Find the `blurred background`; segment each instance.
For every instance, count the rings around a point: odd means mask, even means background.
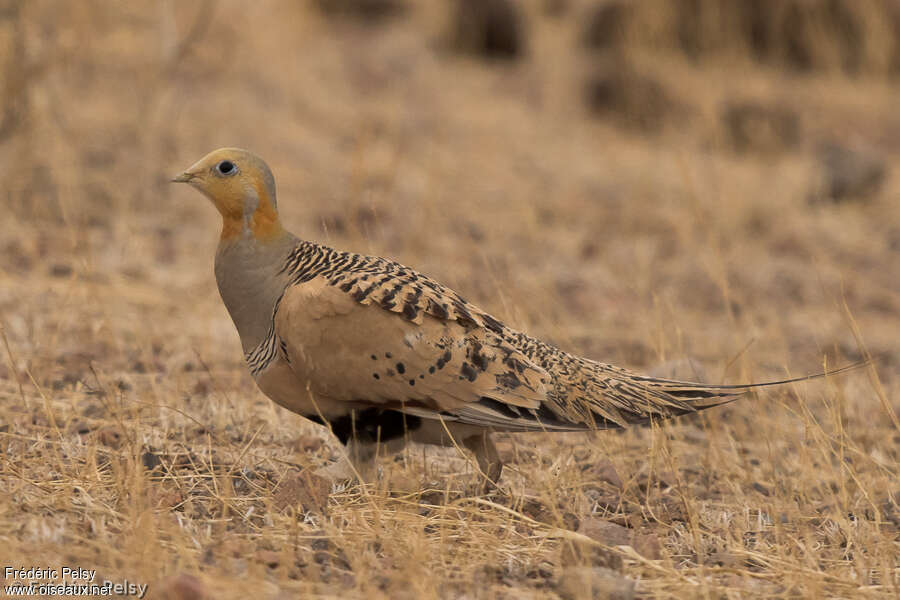
[[[860,359],[865,345],[877,358],[883,390],[861,375],[839,380],[846,395],[838,407],[815,404],[812,410],[875,459],[867,493],[842,495],[844,504],[802,504],[801,511],[833,510],[837,520],[856,499],[898,514],[888,498],[900,440],[890,418],[900,399],[900,182],[900,3],[893,0],[293,0],[101,1],[0,0],[0,322],[5,336],[0,371],[4,424],[38,440],[59,427],[77,457],[81,438],[110,449],[133,439],[135,462],[152,448],[239,431],[232,459],[250,438],[247,428],[265,423],[252,447],[299,462],[316,443],[291,445],[305,425],[262,398],[245,371],[236,333],[218,297],[211,268],[221,221],[207,199],[168,180],[216,147],[239,145],[262,155],[275,173],[282,220],[298,236],[348,250],[388,256],[439,279],[510,325],[589,357],[656,374],[717,382],[800,375]],[[65,498],[25,485],[0,529],[23,541],[14,552],[64,552],[65,530],[139,547],[156,522],[123,517],[122,535],[101,533]],[[746,442],[784,423],[783,444],[802,428],[783,406],[737,404],[694,423],[729,423],[730,433]],[[727,459],[718,465],[751,496],[760,480],[793,507],[792,484],[814,490],[825,475],[812,459],[789,478]],[[23,440],[16,461],[30,459],[36,482],[75,462],[53,462]],[[647,442],[640,430],[602,443],[623,444],[622,459],[641,467]],[[127,516],[142,487],[108,485],[102,495]],[[160,542],[146,564],[172,571],[171,544]],[[847,481],[838,465],[820,492],[826,500]],[[74,554],[84,562],[119,564],[84,545]],[[186,540],[176,543],[180,565],[201,559]],[[151,492],[145,502],[183,507],[180,500]],[[52,505],[62,516],[35,518]],[[766,466],[773,452],[756,447]],[[175,407],[194,421],[158,407]]]
[[[203,303],[227,327],[210,277],[218,217],[204,199],[167,181],[217,146],[244,146],[263,156],[275,171],[284,221],[299,236],[362,252],[386,254],[442,279],[510,322],[593,357],[642,367],[689,356],[719,368],[742,351],[774,368],[816,368],[824,352],[859,356],[841,304],[846,301],[873,350],[897,359],[896,334],[900,330],[900,215],[892,171],[900,151],[900,114],[896,109],[900,67],[900,6],[891,0],[675,0],[663,3],[620,0],[449,1],[359,0],[56,3],[5,0],[0,8],[0,167],[5,189],[0,264],[5,281],[0,304],[12,335],[39,361],[44,342],[32,335],[39,319],[59,318],[53,344],[84,328],[107,328],[87,338],[133,353],[112,321],[133,315],[141,292],[169,321]],[[48,282],[103,297],[89,306],[70,300],[79,317],[28,312]]]

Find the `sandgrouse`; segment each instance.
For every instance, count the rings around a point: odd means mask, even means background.
[[[790,382],[786,381],[749,385],[706,385],[643,376],[618,367],[575,356],[511,328],[432,279],[391,260],[341,251],[298,238],[283,228],[277,212],[275,181],[265,161],[247,150],[228,148],[213,151],[173,180],[190,184],[208,197],[222,215],[223,225],[215,260],[215,274],[221,297],[238,331],[249,370],[262,391],[279,405],[327,427],[346,445],[357,474],[369,473],[377,444],[386,443],[394,449],[408,440],[467,448],[474,453],[481,474],[491,482],[498,482],[503,466],[490,436],[490,432],[569,431],[616,428],[690,413],[729,402],[754,387]]]

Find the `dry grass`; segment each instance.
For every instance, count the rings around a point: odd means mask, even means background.
[[[634,52],[633,65],[661,81],[685,110],[650,134],[589,114],[581,92],[596,60],[580,44],[586,3],[562,2],[562,16],[545,15],[546,1],[526,4],[527,52],[521,60],[493,63],[453,55],[446,45],[446,4],[422,2],[371,27],[351,18],[324,17],[311,2],[221,0],[204,3],[30,2],[0,12],[5,116],[0,158],[4,194],[0,231],[0,565],[96,567],[101,578],[147,582],[158,598],[181,572],[214,597],[382,597],[387,598],[590,597],[571,577],[577,566],[604,565],[636,582],[639,597],[896,597],[900,586],[900,425],[900,211],[896,178],[865,200],[842,203],[808,201],[820,184],[816,145],[828,139],[866,148],[894,168],[900,161],[897,84],[878,75],[848,79],[834,71],[797,76],[738,60],[697,65],[672,52]],[[264,399],[244,369],[236,334],[216,294],[211,267],[218,218],[200,195],[167,185],[167,178],[216,146],[246,146],[267,157],[277,176],[283,217],[296,234],[353,250],[391,256],[443,280],[506,321],[570,350],[638,369],[704,370],[708,380],[752,380],[811,372],[861,357],[863,340],[877,360],[875,369],[779,390],[662,427],[592,435],[500,435],[509,466],[502,495],[467,496],[472,467],[454,453],[420,448],[384,463],[385,477],[376,487],[333,490],[324,510],[294,482],[298,470],[327,461],[335,448],[322,431]],[[719,119],[722,105],[732,100],[774,103],[797,111],[801,140],[782,151],[735,154]],[[606,548],[589,536],[600,519],[626,526],[631,545]]]

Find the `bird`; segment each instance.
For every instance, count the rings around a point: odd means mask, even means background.
[[[259,389],[275,403],[331,430],[344,447],[350,472],[363,481],[374,476],[374,460],[382,444],[392,453],[410,441],[469,450],[485,485],[498,484],[504,467],[491,435],[497,432],[565,432],[616,429],[693,413],[733,401],[759,387],[778,385],[836,373],[859,365],[811,376],[753,384],[714,385],[648,376],[572,354],[508,326],[435,280],[393,260],[338,250],[297,237],[285,229],[279,217],[274,175],[262,158],[242,148],[221,148],[208,154],[172,180],[196,188],[211,201],[223,219],[214,266],[220,296],[238,332],[247,366]]]

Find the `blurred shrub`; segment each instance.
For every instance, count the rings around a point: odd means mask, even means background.
[[[0,106],[0,141],[8,137],[26,125],[29,97],[29,80],[33,75],[33,69],[29,68],[26,60],[23,29],[24,24],[20,14],[22,6],[21,2],[7,0],[0,3],[0,94],[3,100]]]
[[[584,33],[584,42],[587,47],[597,49],[617,48],[625,44],[625,34],[635,19],[635,8],[631,2],[614,0],[599,4],[592,11],[588,18]]]
[[[408,6],[404,0],[315,0],[316,5],[322,13],[329,17],[346,18],[353,18],[369,22],[375,22],[403,14],[408,10]]]
[[[687,116],[689,109],[683,102],[675,98],[663,84],[648,74],[643,73],[622,57],[617,56],[615,60],[605,61],[596,67],[588,79],[586,90],[586,103],[591,112],[600,117],[612,119],[622,126],[646,133],[659,132],[669,121]]]
[[[766,153],[779,152],[797,147],[801,140],[801,129],[799,117],[794,110],[786,106],[747,100],[728,101],[722,109],[721,118],[727,140],[732,148],[739,152],[753,152]]]
[[[564,16],[571,9],[569,0],[544,0],[541,7],[543,15],[555,18]]]
[[[451,24],[450,41],[453,48],[458,51],[492,59],[513,59],[521,56],[525,49],[523,22],[518,4],[509,0],[456,0]]]
[[[588,17],[583,38],[588,47],[598,49],[637,47],[666,51],[677,50],[689,59],[698,61],[741,55],[759,63],[801,71],[840,71],[850,74],[862,73],[897,74],[900,70],[900,3],[893,0],[671,0],[664,2],[649,0],[611,0],[597,5]]]

